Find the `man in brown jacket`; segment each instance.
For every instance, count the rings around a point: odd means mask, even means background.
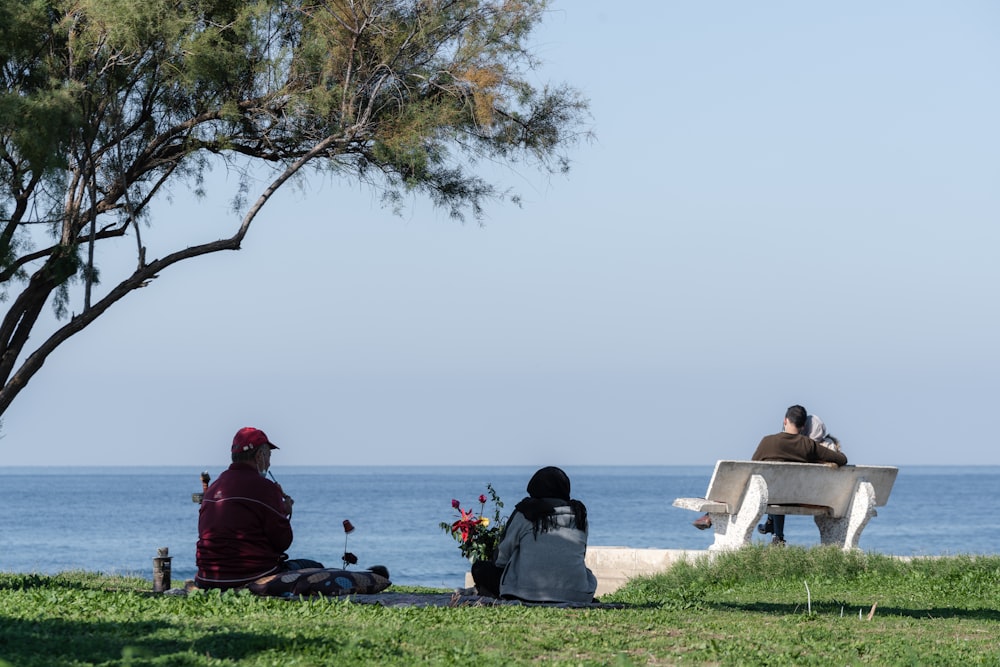
[[[847,462],[847,457],[842,453],[829,448],[811,439],[803,433],[806,425],[807,411],[802,406],[792,405],[786,412],[783,422],[783,432],[765,436],[760,442],[752,457],[756,461],[777,461],[811,463],[825,463],[843,467]],[[768,515],[766,522],[758,526],[758,531],[764,534],[774,533],[772,544],[784,544],[784,515]]]

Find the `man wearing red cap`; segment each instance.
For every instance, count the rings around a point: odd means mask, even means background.
[[[306,567],[323,567],[320,563],[305,560],[289,561],[286,552],[293,540],[290,520],[293,502],[277,483],[266,478],[270,463],[271,450],[278,449],[261,430],[250,427],[240,428],[234,437],[231,450],[232,464],[206,490],[199,512],[199,538],[196,551],[197,574],[195,581],[200,588],[237,588],[275,572]]]

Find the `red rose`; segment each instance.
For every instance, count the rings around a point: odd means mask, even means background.
[[[346,519],[343,522],[344,533],[349,533],[353,532],[355,528],[354,527],[350,520]]]
[[[479,501],[481,504],[485,504],[487,500],[487,498],[485,495],[481,494],[479,497]]]
[[[460,502],[456,499],[452,499],[451,504],[454,509],[459,509],[460,507]]]

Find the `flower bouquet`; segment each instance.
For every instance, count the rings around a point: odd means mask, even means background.
[[[458,541],[461,554],[471,562],[492,560],[504,527],[505,519],[501,514],[503,504],[492,485],[487,483],[488,499],[485,494],[479,495],[480,510],[478,515],[472,510],[463,510],[459,500],[453,499],[451,505],[458,513],[458,519],[452,523],[441,522],[439,527]],[[493,518],[485,517],[485,506],[489,499],[493,505]]]

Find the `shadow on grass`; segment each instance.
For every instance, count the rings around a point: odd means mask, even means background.
[[[59,667],[86,664],[122,664],[138,658],[168,659],[171,665],[203,664],[206,654],[215,660],[240,661],[258,653],[282,648],[285,640],[277,636],[258,633],[225,631],[209,634],[196,638],[164,639],[155,635],[170,633],[175,626],[163,621],[133,622],[85,622],[56,619],[34,620],[0,618],[0,660],[19,667]]]
[[[1000,611],[989,609],[971,609],[944,607],[936,607],[920,609],[911,609],[881,605],[876,607],[876,616],[893,616],[918,619],[945,619],[949,618],[975,620],[1000,621]],[[806,602],[792,604],[786,603],[718,603],[702,602],[703,607],[721,611],[732,611],[751,612],[781,615],[801,614],[806,612]],[[861,606],[848,603],[839,604],[823,603],[814,603],[811,608],[814,613],[822,615],[840,615],[843,609],[844,616],[857,616],[859,608],[866,617],[872,605]]]

